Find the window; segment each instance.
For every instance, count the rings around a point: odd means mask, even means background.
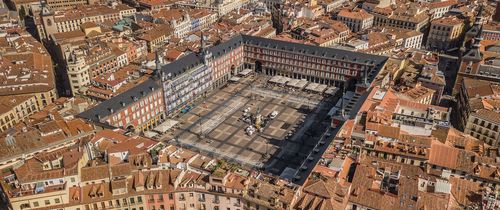
[[[57,204],[60,203],[60,199],[59,198],[55,198],[54,202]]]
[[[50,205],[50,201],[49,200],[45,200],[45,205]]]
[[[36,200],[34,203],[33,201],[33,206],[36,207],[40,206],[39,205],[39,204]]]
[[[30,204],[28,203],[24,203],[20,205],[20,207],[21,209],[30,208]]]

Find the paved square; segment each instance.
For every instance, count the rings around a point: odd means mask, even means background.
[[[287,159],[281,155],[287,154],[297,156],[296,153],[301,153],[303,145],[287,146],[285,151],[280,152],[280,148],[292,139],[293,134],[297,133],[305,121],[312,120],[308,117],[309,108],[314,108],[323,99],[320,95],[288,90],[282,87],[269,86],[250,77],[239,82],[230,84],[209,96],[187,113],[182,114],[176,120],[180,121],[180,126],[164,136],[164,140],[171,140],[183,146],[205,154],[234,161],[248,167],[265,168],[278,162],[282,159]],[[274,119],[270,119],[267,125],[263,128],[263,132],[258,132],[248,135],[244,130],[251,125],[242,119],[245,109],[250,109],[249,113],[255,116],[258,112],[263,116],[267,116],[276,110],[279,114]],[[288,165],[298,164],[295,162],[280,164],[273,170],[280,171]],[[299,154],[303,156],[307,154]]]

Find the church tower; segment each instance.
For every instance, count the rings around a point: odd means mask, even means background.
[[[472,45],[468,51],[461,57],[458,71],[453,90],[454,94],[459,92],[461,85],[463,77],[473,77],[478,74],[479,68],[483,59],[483,55],[481,52],[481,41],[483,40],[482,35],[482,25],[480,25],[477,31],[475,36],[472,41]]]
[[[39,33],[43,33],[44,34],[39,34],[41,39],[47,39],[51,36],[50,35],[54,34],[58,32],[57,27],[57,25],[54,20],[54,14],[53,12],[48,6],[45,2],[41,2],[42,8],[40,12],[40,15],[42,20],[43,30],[39,31]]]

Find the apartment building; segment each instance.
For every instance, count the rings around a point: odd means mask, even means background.
[[[426,174],[432,174],[446,182],[452,177],[472,180],[493,189],[498,181],[498,177],[492,176],[495,166],[483,162],[493,161],[496,157],[482,151],[496,151],[496,147],[486,145],[479,139],[460,131],[450,126],[451,109],[437,106],[419,103],[405,99],[397,92],[374,86],[370,91],[356,117],[344,124],[344,128],[347,132],[342,135],[343,138],[348,138],[359,145],[360,160],[357,166],[366,162],[373,166],[384,168],[380,172],[387,174],[387,164],[400,167],[390,167],[390,169],[400,168],[425,167]],[[359,182],[353,181],[351,187],[360,187],[349,199],[348,209],[360,208],[384,209],[382,202],[368,201],[359,197],[369,189],[378,189],[378,185],[368,185],[361,188]],[[395,197],[401,195],[397,189],[393,188],[394,192],[388,192]],[[435,192],[432,188],[424,192]],[[380,176],[374,176],[367,179],[375,179]],[[483,126],[489,126],[485,122]],[[491,124],[489,128],[495,128]],[[357,167],[355,173],[359,173]],[[485,150],[480,150],[481,146]],[[382,188],[386,190],[392,188]]]
[[[150,79],[114,97],[100,103],[96,106],[78,115],[80,117],[105,127],[110,127],[108,126],[119,128],[134,132],[142,132],[151,129],[165,120],[165,107],[166,107],[161,86],[157,84],[159,82],[152,79]]]
[[[364,10],[361,9],[356,11],[342,10],[337,14],[337,19],[345,24],[354,32],[359,32],[372,27],[374,22],[374,16]]]
[[[289,33],[292,38],[300,40],[306,40],[314,44],[319,46],[326,47],[334,45],[345,41],[352,35],[350,29],[347,25],[340,21],[328,19],[324,18],[325,19],[308,20],[310,19],[301,19],[301,22],[297,24],[298,26],[292,29]]]
[[[298,15],[297,14],[297,18],[302,18],[300,17],[311,19],[316,19],[325,13],[324,7],[318,4],[316,0],[311,0],[306,4],[302,6]]]
[[[464,21],[454,16],[450,16],[448,17],[443,17],[436,19],[432,20],[429,33],[427,39],[426,45],[427,49],[438,50],[450,50],[457,49],[461,46],[465,25]]]
[[[146,41],[148,52],[153,52],[164,45],[172,36],[174,31],[169,25],[162,25],[157,28],[154,28],[146,31],[138,38]]]
[[[36,112],[42,110],[36,100],[34,95],[20,95],[18,96],[0,96],[0,132],[4,132],[13,127],[19,123],[27,119],[28,117]]]
[[[45,3],[45,4],[55,10],[64,10],[71,9],[77,6],[88,5],[90,5],[98,3],[100,1],[92,0],[78,0],[74,1],[52,0],[48,0],[43,2]],[[19,12],[23,7],[27,15],[29,9],[31,5],[39,5],[41,1],[31,0],[9,0],[5,2],[8,6],[8,7]]]
[[[434,96],[435,92],[434,90],[421,85],[421,83],[416,83],[418,84],[414,87],[407,90],[403,90],[401,91],[400,98],[419,103],[423,104],[427,104],[430,105],[433,101]]]
[[[87,136],[93,134],[93,130],[92,125],[87,124],[81,119],[70,119],[74,112],[81,111],[89,105],[82,100],[59,98],[52,104],[26,118],[22,123],[18,123],[13,127],[5,131],[0,134],[3,141],[0,141],[0,169],[11,167],[43,151],[50,151],[68,146],[76,143],[79,139]],[[31,103],[35,106],[36,104],[29,101],[25,101],[24,105],[18,105],[18,113],[11,114],[14,118],[18,115],[22,116],[28,114],[30,107],[26,107],[26,102]],[[6,103],[10,103],[13,101],[7,100],[6,96],[2,96],[2,105]],[[0,118],[0,122],[5,122],[5,118]],[[17,98],[15,102],[21,102]],[[61,116],[68,118],[64,120]],[[34,142],[33,139],[40,139]],[[13,120],[9,115],[9,120]]]
[[[91,82],[92,86],[88,87],[87,92],[86,90],[86,95],[93,99],[97,101],[102,101],[107,100],[115,95],[128,81],[128,76],[123,76],[123,72],[119,72],[120,77],[117,72],[115,77],[115,73],[108,73],[104,75],[93,78]]]
[[[75,149],[64,148],[50,153],[41,154],[37,155],[33,158],[29,159],[20,167],[14,170],[15,179],[18,183],[8,183],[10,188],[3,188],[12,196],[8,199],[14,209],[49,208],[53,208],[62,204],[70,202],[70,197],[67,190],[70,186],[78,184],[78,168],[83,166],[86,161],[84,153]]]
[[[430,20],[430,16],[426,7],[422,7],[417,3],[407,3],[400,5],[394,9],[390,7],[376,7],[370,12],[374,17],[373,25],[382,27],[387,26],[398,28],[408,29],[415,30],[422,32],[428,27]]]
[[[319,0],[318,3],[318,5],[321,5],[323,7],[324,11],[328,13],[328,12],[332,12],[336,9],[341,7],[341,6],[347,2],[347,0]]]
[[[479,36],[480,32],[482,35],[484,29],[489,27],[484,27],[485,24],[483,18],[483,10],[484,10],[482,6],[480,6],[477,13],[476,13],[473,24],[468,30],[465,34],[464,42],[463,47],[468,48],[470,48],[473,44],[475,38]]]
[[[220,1],[219,4],[216,5],[216,9],[219,17],[223,16],[231,12],[232,11],[242,8],[245,4],[249,2],[248,0],[222,0],[224,1]]]
[[[4,118],[1,128],[4,131],[23,119],[34,113],[53,103],[58,96],[55,84],[55,77],[51,58],[45,48],[25,31],[20,30],[13,30],[0,39],[2,39],[1,46],[3,50],[0,62],[0,66],[3,70],[0,74],[0,96],[8,98],[4,105],[3,114],[7,114],[8,118]],[[19,113],[11,112],[17,108],[20,112]],[[16,101],[14,102],[6,102],[8,101]],[[11,116],[11,113],[16,116]]]
[[[500,41],[500,23],[498,22],[490,22],[483,25],[483,32],[482,30],[484,40],[487,40]]]
[[[219,87],[227,83],[231,76],[246,68],[254,69],[258,73],[269,75],[280,75],[298,79],[303,79],[332,86],[343,86],[345,81],[352,80],[371,82],[376,74],[385,66],[386,57],[370,55],[315,46],[309,46],[293,43],[243,35],[239,35],[217,45],[205,49],[202,37],[200,53],[190,53],[168,64],[161,66],[161,72],[156,74],[162,78],[162,84],[164,107],[162,111],[167,115],[174,115],[190,107],[193,100],[204,96],[214,88]],[[81,117],[96,122],[102,122],[108,116],[112,115],[111,111],[118,112],[116,107],[108,111],[108,107],[120,106],[130,106],[122,100],[131,100],[129,96],[141,96],[136,87],[104,102],[95,109],[88,110]],[[138,88],[147,88],[151,82],[140,84]]]
[[[80,25],[87,22],[100,23],[107,21],[117,21],[135,14],[136,9],[123,4],[119,4],[115,6],[94,5],[82,6],[75,7],[75,9],[59,11],[55,11],[48,7],[42,7],[40,14],[35,16],[35,23],[39,40],[49,39],[51,35],[57,33],[81,30]]]
[[[497,147],[500,145],[499,139],[500,139],[499,129],[500,123],[499,119],[500,115],[498,112],[492,110],[486,109],[480,109],[470,114],[464,132],[472,136],[473,136],[489,145]],[[498,100],[490,102],[498,103]],[[487,105],[493,106],[493,104],[489,104]]]
[[[382,29],[383,33],[390,39],[394,42],[396,49],[404,48],[408,49],[410,48],[417,49],[421,49],[424,34],[421,32],[413,30],[397,28],[385,27],[386,28]]]
[[[309,81],[338,87],[351,78],[356,78],[361,79],[366,77],[367,81],[371,81],[376,73],[385,66],[386,57],[353,52],[315,46],[308,46],[300,44],[254,37],[243,36],[244,50],[244,61],[246,67],[253,68],[258,73],[262,73],[268,75],[279,75],[297,79],[305,79]]]
[[[84,147],[76,146],[40,153],[9,173],[2,176],[2,189],[14,209],[35,209],[39,208],[64,209],[84,209],[95,210],[104,208],[109,209],[123,208],[136,209],[251,209],[276,208],[291,209],[297,198],[298,190],[289,187],[287,181],[279,179],[271,183],[271,178],[265,175],[251,176],[229,171],[230,164],[218,161],[185,149],[165,145],[153,140],[136,136],[124,136],[120,130],[101,130]],[[154,164],[153,157],[164,163],[169,163],[170,166],[161,166]],[[175,168],[176,164],[190,166],[183,168]],[[125,159],[120,158],[122,153],[127,153]],[[152,149],[159,153],[149,153]]]
[[[153,11],[159,10],[172,7],[175,5],[176,1],[166,0],[139,0],[137,2],[140,7],[146,9]]]
[[[168,71],[163,70],[163,74],[165,79],[163,83],[164,95],[166,108],[165,110],[167,115],[176,115],[183,109],[188,108],[193,100],[207,94],[211,89],[214,81],[213,74],[213,68],[208,63],[208,56],[199,55],[191,53],[165,66],[172,67],[170,68],[164,68]],[[204,57],[206,58],[199,58]]]
[[[444,90],[446,84],[444,75],[440,72],[439,71],[437,66],[428,65],[423,67],[421,74],[418,79],[417,78],[419,84],[424,87],[428,88],[434,91],[434,92],[431,104],[436,105],[440,103]]]
[[[192,9],[188,11],[190,15],[191,21],[191,31],[196,31],[206,29],[208,28],[218,20],[218,18],[217,13],[211,11],[207,9]]]
[[[371,11],[375,8],[385,8],[390,7],[392,3],[391,0],[366,0],[365,2],[364,0],[362,7],[364,10]]]
[[[218,17],[216,13],[211,11],[207,9],[182,9],[163,9],[153,13],[153,17],[157,18],[161,20],[172,28],[174,36],[180,38],[184,38],[190,33],[194,31],[205,29],[210,26],[217,21]]]
[[[358,78],[364,75],[372,79],[376,72],[384,67],[385,57],[364,54],[338,50],[316,46],[307,46],[299,44],[276,40],[249,36],[244,35],[240,35],[218,45],[207,49],[208,54],[204,54],[206,59],[202,59],[200,55],[190,54],[164,66],[164,76],[169,74],[175,78],[179,76],[183,76],[183,72],[190,72],[197,69],[203,75],[209,75],[201,72],[211,71],[211,78],[206,83],[210,82],[216,87],[226,83],[231,75],[235,75],[245,68],[252,68],[258,73],[262,73],[268,75],[280,75],[298,79],[306,79],[310,81],[330,85],[341,86],[349,77]],[[201,67],[203,62],[207,62],[210,68]],[[196,95],[204,94],[203,92],[195,91]],[[191,72],[189,75],[196,75]],[[205,77],[199,76],[200,79]],[[164,90],[171,90],[167,88]]]
[[[442,17],[447,13],[454,7],[459,3],[455,0],[446,0],[444,1],[435,1],[430,3],[429,6],[429,13],[432,14],[431,19],[432,20],[437,19]]]
[[[89,85],[92,79],[99,76],[117,71],[120,68],[128,64],[128,59],[126,53],[116,48],[110,48],[106,43],[93,41],[79,46],[72,46],[65,51],[63,57],[65,61],[65,67],[67,79],[71,90],[71,94],[73,95],[85,93],[85,87]]]
[[[458,101],[456,110],[458,121],[457,127],[466,133],[492,146],[498,147],[499,143],[499,137],[500,133],[499,130],[500,124],[499,119],[500,115],[497,111],[499,107],[498,102],[500,102],[498,98],[500,91],[500,87],[493,83],[487,81],[464,78],[462,81],[461,89],[457,97]]]
[[[80,92],[81,88],[90,84],[90,79],[92,78],[90,74],[89,67],[86,63],[84,56],[85,55],[82,51],[72,52],[72,53],[68,58],[66,63],[67,69],[67,75],[71,91],[70,94],[75,95]]]

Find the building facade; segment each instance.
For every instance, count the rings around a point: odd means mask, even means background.
[[[355,11],[342,10],[337,14],[337,19],[347,25],[351,30],[351,31],[356,32],[362,31],[369,28],[373,26],[374,20],[374,16],[370,14],[363,10]]]
[[[415,30],[423,32],[428,27],[430,20],[430,16],[425,8],[421,8],[417,3],[409,3],[411,4],[402,5],[394,10],[390,7],[381,8],[377,7],[373,9],[370,13],[374,16],[374,26],[387,26],[399,28]]]
[[[117,21],[127,17],[134,16],[136,9],[122,4],[120,4],[114,7],[99,5],[79,6],[72,10],[56,11],[46,6],[42,7],[39,16],[35,16],[35,23],[39,40],[49,39],[52,34],[71,31],[81,30],[81,24],[88,22],[97,23],[101,23],[107,21]]]
[[[466,133],[492,146],[498,147],[500,143],[499,138],[500,133],[499,129],[500,125],[500,114],[495,111],[496,103],[500,102],[498,98],[500,91],[500,87],[493,83],[486,81],[463,78],[461,88],[457,96],[457,106],[456,110],[458,121],[457,127]]]
[[[461,46],[462,42],[463,34],[465,25],[463,20],[459,19],[456,17],[441,17],[443,18],[436,19],[431,22],[430,30],[427,39],[426,47],[429,49],[438,50],[448,50],[457,49]]]
[[[91,109],[79,114],[80,117],[96,123],[105,127],[114,127],[136,132],[141,132],[152,129],[153,127],[158,125],[165,120],[165,105],[163,95],[163,91],[157,80],[153,79],[150,79],[130,89],[123,93],[101,103]]]

